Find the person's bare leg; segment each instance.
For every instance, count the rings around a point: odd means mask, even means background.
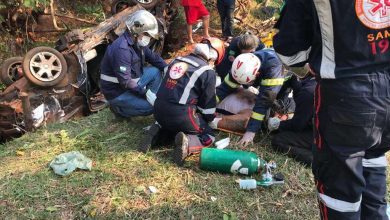
[[[192,35],[192,25],[187,24],[187,30],[188,38],[188,42],[192,44],[193,42],[194,44],[194,41]]]
[[[202,18],[203,22],[203,34],[204,38],[210,38],[209,31],[209,20],[210,16],[205,16]]]

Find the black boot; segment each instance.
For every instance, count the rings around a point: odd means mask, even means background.
[[[155,123],[156,124],[151,125],[149,129],[146,133],[141,141],[139,146],[138,147],[138,151],[145,153],[149,151],[150,148],[156,144],[157,140],[159,135],[158,135],[161,128],[159,127],[161,126]]]
[[[173,161],[179,166],[183,166],[185,158],[188,156],[188,140],[187,135],[182,132],[180,132],[176,135],[175,140],[175,148],[173,154]]]

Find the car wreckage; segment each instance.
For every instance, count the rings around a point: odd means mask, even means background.
[[[114,15],[95,27],[84,30],[73,30],[58,39],[55,48],[45,47],[36,47],[27,52],[24,57],[15,57],[7,60],[2,64],[0,79],[8,87],[0,95],[0,142],[21,136],[25,131],[30,131],[47,123],[58,122],[63,122],[74,117],[96,112],[106,107],[107,103],[99,91],[100,63],[108,45],[126,30],[125,22],[134,12],[145,8],[153,13],[159,22],[159,40],[150,41],[149,48],[158,53],[162,52],[165,37],[168,32],[169,25],[177,14],[177,10],[171,1],[141,0],[113,1],[111,10]]]

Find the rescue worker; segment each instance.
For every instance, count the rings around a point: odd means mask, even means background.
[[[220,40],[216,38],[209,38],[196,45],[192,54],[182,57],[178,57],[171,62],[166,70],[161,86],[157,93],[157,98],[154,105],[155,110],[154,115],[157,122],[150,128],[145,140],[141,145],[141,151],[147,151],[150,146],[154,142],[153,138],[157,137],[160,125],[162,129],[171,133],[176,134],[175,141],[175,146],[173,158],[175,163],[180,166],[184,164],[184,159],[191,154],[199,153],[203,147],[210,146],[214,140],[213,130],[207,125],[215,118],[216,102],[215,86],[216,80],[216,74],[213,69],[214,61],[217,65],[222,60],[224,53],[224,43]]]
[[[232,39],[232,40],[229,45],[226,49],[226,51],[222,61],[220,64],[216,65],[216,71],[221,78],[223,79],[230,71],[232,67],[232,64],[235,58],[239,55],[243,53],[249,53],[260,50],[264,48],[264,45],[257,36],[249,32],[248,32],[244,34]]]
[[[386,170],[387,162],[385,154],[390,149],[390,53],[389,38],[390,28],[389,15],[390,9],[388,1],[350,0],[339,1],[335,0],[288,0],[284,8],[284,12],[278,26],[279,32],[274,38],[274,47],[282,61],[288,66],[303,66],[307,61],[315,73],[318,83],[315,93],[315,114],[314,118],[315,126],[315,146],[313,146],[313,162],[312,167],[316,185],[321,217],[323,219],[388,219],[386,212]]]
[[[277,117],[268,118],[268,129],[271,131],[278,131],[272,138],[272,146],[275,150],[283,152],[293,157],[297,160],[307,165],[311,165],[312,161],[312,154],[311,149],[313,141],[313,126],[312,122],[313,114],[314,94],[316,83],[314,76],[310,71],[304,70],[303,69],[302,74],[297,74],[293,76],[283,84],[281,91],[290,88],[292,89],[294,102],[296,107],[295,110],[294,115],[291,119],[282,121]]]
[[[273,103],[272,99],[272,94],[278,94],[284,82],[284,78],[282,68],[282,64],[272,49],[262,49],[264,50],[255,51],[253,54],[249,53],[242,54],[234,60],[231,72],[225,77],[221,85],[217,87],[217,100],[221,101],[231,94],[237,91],[242,85],[246,86],[259,87],[259,92],[256,99],[252,114],[247,126],[246,131],[239,143],[246,146],[253,141],[256,132],[260,130],[262,123],[271,107]],[[277,96],[275,95],[273,99]]]
[[[145,116],[153,113],[153,107],[146,99],[146,95],[150,96],[156,93],[161,82],[161,72],[167,64],[160,56],[151,51],[148,47],[151,38],[158,39],[158,26],[156,18],[149,12],[145,10],[139,10],[133,14],[133,16],[126,21],[127,31],[110,45],[107,49],[101,64],[101,89],[104,95],[109,102],[110,108],[117,116],[127,118],[134,116]],[[145,67],[146,62],[152,64],[152,67]]]

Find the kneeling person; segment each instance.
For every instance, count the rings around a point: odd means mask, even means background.
[[[316,83],[313,73],[312,75],[309,70],[307,74],[302,78],[294,76],[289,80],[289,85],[293,91],[293,96],[296,107],[293,118],[285,121],[281,121],[277,118],[270,118],[268,121],[268,127],[270,131],[276,130],[279,132],[272,137],[272,147],[276,150],[287,153],[290,156],[307,165],[311,165],[313,156],[311,149],[313,142],[313,130],[312,125],[314,98],[314,94]]]
[[[259,93],[257,94],[254,106],[252,110],[251,116],[247,124],[245,133],[239,143],[245,146],[252,142],[255,136],[256,132],[260,130],[262,123],[265,118],[267,113],[272,108],[274,98],[271,94],[278,94],[285,80],[282,70],[282,63],[276,55],[274,51],[269,49],[262,49],[264,50],[257,51],[252,54],[250,53],[245,53],[240,55],[234,60],[231,72],[227,75],[221,85],[217,87],[217,99],[221,101],[231,94],[238,92],[242,86],[252,86],[259,89]]]
[[[192,154],[199,153],[203,147],[210,146],[214,140],[213,130],[209,127],[208,123],[214,119],[216,107],[216,74],[212,67],[214,63],[218,64],[222,60],[224,51],[224,45],[222,41],[216,38],[209,38],[196,45],[193,53],[187,56],[177,58],[171,62],[166,71],[161,85],[157,93],[157,98],[154,104],[154,115],[156,120],[163,129],[171,133],[177,134],[175,140],[174,160],[179,166],[183,165],[185,158]]]
[[[126,22],[127,30],[124,34],[114,41],[107,49],[101,65],[101,89],[104,95],[109,102],[110,108],[117,116],[127,118],[134,116],[144,116],[153,114],[153,106],[146,100],[145,93],[156,93],[161,82],[161,72],[167,64],[160,56],[154,53],[147,47],[151,38],[158,39],[158,24],[156,19],[150,12],[143,10],[139,10],[132,15]],[[145,61],[153,65],[153,67],[145,67]]]

